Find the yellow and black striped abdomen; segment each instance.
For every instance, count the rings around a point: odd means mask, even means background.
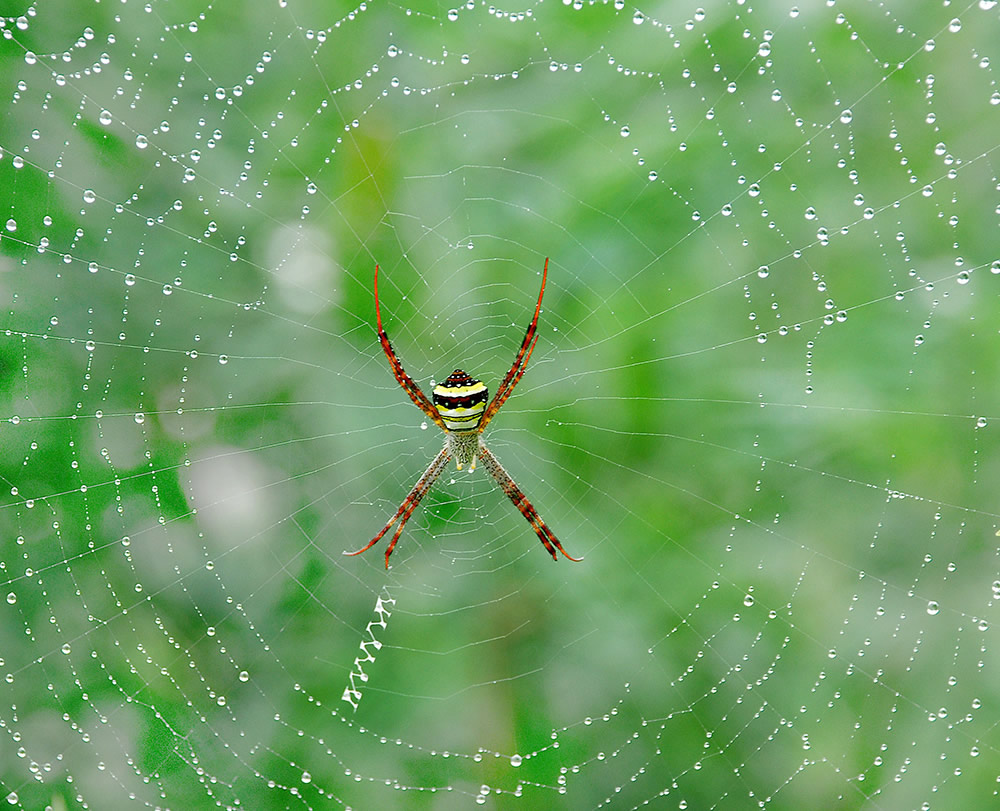
[[[488,390],[482,382],[476,380],[460,369],[456,369],[445,381],[434,387],[432,400],[448,429],[454,431],[470,431],[475,429],[486,407]]]

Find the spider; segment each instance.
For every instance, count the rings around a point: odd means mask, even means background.
[[[523,375],[537,341],[536,330],[547,274],[548,257],[545,259],[541,288],[533,317],[513,363],[488,405],[488,388],[461,369],[456,369],[445,381],[434,388],[431,402],[418,385],[404,370],[382,326],[378,295],[378,264],[375,269],[374,288],[378,338],[397,381],[415,404],[445,433],[445,445],[417,481],[396,512],[377,535],[364,547],[354,552],[344,551],[344,555],[358,555],[372,547],[399,521],[385,554],[386,566],[406,523],[453,455],[459,471],[467,464],[470,471],[474,470],[478,459],[529,523],[552,558],[558,560],[556,550],[572,561],[583,560],[569,555],[507,472],[483,442],[483,431],[505,402]]]

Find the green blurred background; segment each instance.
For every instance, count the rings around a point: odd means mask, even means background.
[[[481,5],[68,2],[2,10],[0,214],[0,462],[1,466],[0,783],[14,808],[469,808],[973,808],[995,803],[998,783],[996,404],[1000,352],[996,61],[1000,19],[995,3],[657,4],[540,3],[517,10]],[[379,262],[384,324],[407,369],[425,389],[459,366],[494,388],[510,364],[531,314],[545,257],[551,257],[536,349],[525,377],[488,432],[489,444],[578,563],[551,562],[524,520],[483,473],[445,473],[409,522],[386,573],[382,545],[346,559],[384,524],[442,442],[394,381],[375,338],[372,275]],[[342,699],[357,658],[367,655],[357,707]]]

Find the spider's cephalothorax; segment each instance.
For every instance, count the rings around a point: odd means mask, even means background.
[[[445,381],[434,388],[430,401],[417,384],[403,369],[382,326],[378,294],[378,264],[375,269],[374,288],[378,338],[396,379],[411,399],[446,435],[446,444],[424,472],[398,509],[378,534],[363,549],[343,554],[358,555],[375,545],[398,520],[398,525],[385,553],[386,565],[406,523],[426,493],[454,455],[459,470],[466,465],[474,471],[477,457],[529,523],[553,559],[557,559],[557,550],[570,560],[582,560],[569,555],[510,476],[482,441],[481,434],[520,381],[537,341],[536,329],[547,276],[547,257],[543,270],[541,289],[534,313],[514,362],[487,405],[488,391],[486,385],[457,368]]]

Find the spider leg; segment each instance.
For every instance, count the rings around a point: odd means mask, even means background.
[[[538,337],[536,334],[525,356],[520,368],[507,388],[499,399],[495,398],[496,404],[493,410],[493,415],[497,412],[509,396],[523,375],[527,367],[527,363],[537,343]],[[481,428],[485,427],[485,423],[481,421]]]
[[[559,541],[540,517],[533,506],[496,458],[482,443],[479,448],[479,456],[484,466],[499,484],[503,491],[528,521],[546,549],[554,560],[558,560],[557,551],[572,561],[580,561],[584,558],[574,558],[566,552]]]
[[[389,520],[378,534],[365,547],[353,552],[343,551],[344,555],[353,556],[358,555],[366,551],[377,543],[398,520],[398,525],[385,553],[386,568],[389,568],[389,558],[401,534],[406,523],[429,489],[444,469],[451,456],[447,444],[434,459],[405,498],[395,514]]]
[[[510,369],[497,389],[492,400],[487,407],[480,420],[478,430],[483,430],[512,392],[526,369],[527,363],[537,341],[536,332],[542,298],[544,293],[547,275],[548,258],[546,258],[543,269],[543,277],[540,291],[534,314],[518,352]]]
[[[405,372],[382,326],[377,284],[379,267],[376,263],[374,282],[374,292],[377,321],[377,331],[379,340],[397,381],[415,404],[436,424],[443,430],[448,431],[438,411],[412,378]]]

